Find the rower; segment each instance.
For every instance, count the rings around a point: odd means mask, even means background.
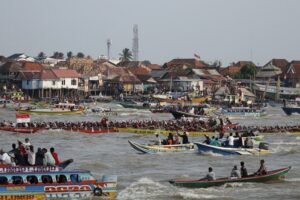
[[[184,132],[183,135],[178,134],[182,139],[182,144],[189,144],[188,133],[186,132]]]
[[[231,172],[230,178],[240,178],[241,176],[236,165],[235,164]]]
[[[242,161],[241,160],[240,165],[241,165],[240,172],[242,178],[249,176],[248,175],[248,173],[246,167],[244,166],[244,162]]]
[[[11,164],[11,157],[5,152],[1,149],[0,150],[0,163],[7,164]]]
[[[267,174],[267,170],[265,164],[265,162],[262,158],[262,160],[260,160],[260,166],[258,170],[255,174],[256,175],[266,175]]]
[[[206,176],[202,179],[199,180],[204,180],[211,181],[216,180],[215,176],[215,172],[214,174],[212,167],[209,167],[208,170],[208,172]]]

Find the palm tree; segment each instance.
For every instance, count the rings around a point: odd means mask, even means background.
[[[127,48],[126,48],[121,51],[123,52],[119,54],[120,56],[120,60],[123,61],[128,61],[132,60],[132,56],[133,56],[131,51]]]

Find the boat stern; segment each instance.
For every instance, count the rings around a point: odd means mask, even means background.
[[[93,192],[94,196],[103,198],[104,199],[115,199],[117,196],[117,176],[115,175],[104,175],[101,180],[98,180],[93,189]]]

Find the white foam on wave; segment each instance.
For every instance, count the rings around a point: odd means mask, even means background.
[[[289,178],[285,179],[285,181],[290,182],[300,182],[300,178]]]
[[[272,153],[295,153],[299,150],[298,149],[292,146],[286,146],[278,145],[280,146],[272,147],[269,152]]]
[[[118,199],[149,199],[159,195],[160,193],[163,194],[167,187],[163,185],[158,182],[156,182],[149,178],[145,177],[140,179],[136,182],[134,182],[129,186],[120,192],[118,196]]]

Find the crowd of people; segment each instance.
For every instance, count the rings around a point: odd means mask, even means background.
[[[54,148],[52,147],[48,150],[45,148],[38,148],[36,152],[35,151],[34,147],[31,143],[29,139],[30,138],[26,138],[24,142],[18,141],[18,146],[14,143],[12,144],[12,148],[9,152],[4,152],[1,148],[0,153],[0,163],[5,165],[18,166],[53,166],[58,165],[61,163],[59,159],[58,155]]]
[[[16,127],[35,128],[43,130],[52,129],[76,130],[79,129],[91,129],[98,130],[96,129],[115,128],[128,128],[151,129],[161,129],[169,131],[183,131],[181,130],[192,132],[216,132],[214,131],[223,132],[244,132],[250,130],[254,130],[263,133],[291,132],[300,131],[300,125],[278,126],[279,125],[271,126],[245,126],[236,124],[232,124],[230,120],[226,119],[225,124],[221,118],[219,118],[220,123],[216,118],[211,118],[205,121],[201,119],[194,118],[194,119],[165,120],[156,120],[152,119],[148,120],[138,120],[116,121],[110,121],[105,117],[98,121],[86,121],[76,122],[66,121],[62,122],[58,121],[50,122],[36,122],[22,123],[16,124],[15,122],[5,121],[0,122],[0,127]]]

